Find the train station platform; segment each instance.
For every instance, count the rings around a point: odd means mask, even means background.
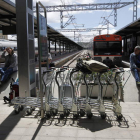
[[[122,109],[123,118],[122,121],[118,121],[114,115],[114,114],[108,112],[107,118],[104,120],[101,119],[99,115],[95,113],[92,119],[82,118],[80,118],[77,120],[72,119],[72,117],[66,118],[64,120],[60,120],[56,117],[57,118],[52,118],[49,120],[45,120],[41,122],[38,119],[31,115],[29,116],[24,116],[24,111],[20,112],[20,114],[16,115],[14,114],[12,105],[10,108],[8,104],[4,104],[2,100],[0,100],[0,140],[47,140],[45,139],[54,140],[108,140],[139,140],[140,138],[139,132],[140,128],[140,103],[131,102],[131,103],[127,102],[123,103],[124,102],[121,103]]]
[[[107,110],[107,116],[105,120],[102,120],[98,112],[93,112],[93,118],[88,120],[86,116],[77,118],[77,120],[73,119],[73,115],[71,114],[67,117],[61,120],[59,116],[52,117],[49,119],[44,118],[41,122],[36,114],[37,110],[33,111],[31,115],[26,115],[23,109],[19,114],[15,114],[13,106],[9,106],[9,104],[5,104],[1,97],[0,100],[0,140],[47,140],[45,139],[54,140],[109,140],[139,140],[140,138],[139,132],[140,128],[140,106],[139,93],[135,89],[136,85],[132,74],[124,89],[124,102],[120,102],[122,109],[122,113],[123,117],[122,120],[117,120],[117,118],[112,111]],[[57,94],[58,90],[56,87],[54,93]],[[71,68],[71,66],[75,65],[75,62],[70,64],[69,62]],[[127,78],[128,74],[127,72],[124,77]],[[2,98],[1,94],[0,95]]]

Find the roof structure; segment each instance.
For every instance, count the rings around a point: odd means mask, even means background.
[[[121,35],[123,37],[129,36],[135,34],[139,34],[140,32],[140,18],[137,19],[137,20],[127,25],[114,33],[114,34]]]
[[[3,36],[4,35],[16,34],[16,7],[14,3],[8,0],[0,0],[0,30],[4,31],[3,32]],[[68,38],[53,28],[51,26],[47,25],[47,29],[48,37],[50,41],[65,42],[69,42],[67,43],[75,45],[80,49],[82,49],[82,47],[78,44],[72,40]],[[38,18],[34,17],[34,36],[37,37],[37,19]]]

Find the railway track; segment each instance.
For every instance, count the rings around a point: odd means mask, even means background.
[[[77,60],[78,58],[82,57],[82,56],[87,54],[88,52],[89,51],[85,50],[83,51],[74,57],[73,59],[63,65],[68,66],[70,67],[73,68],[76,66]]]

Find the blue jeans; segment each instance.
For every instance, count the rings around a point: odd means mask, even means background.
[[[13,68],[6,69],[8,68],[6,67],[2,67],[4,68],[0,68],[0,72],[2,77],[1,78],[1,82],[5,82],[8,78],[13,72]]]
[[[140,82],[139,71],[136,69],[132,69],[132,70],[134,73],[135,78],[136,82]]]

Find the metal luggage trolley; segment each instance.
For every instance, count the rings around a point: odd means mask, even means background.
[[[122,119],[122,113],[121,115],[122,110],[120,104],[119,92],[120,86],[122,83],[122,79],[124,72],[125,72],[123,68],[114,68],[105,72],[101,72],[98,77],[100,93],[101,101],[103,101],[99,103],[101,103],[101,108],[99,108],[99,113],[101,110],[101,116],[104,120],[106,117],[105,109],[106,110],[108,109],[113,111],[117,117],[118,119]],[[109,100],[107,100],[103,99],[103,86],[104,84],[109,85],[113,85],[112,101],[110,103]],[[125,83],[122,88],[124,87],[129,78],[131,74],[131,72],[127,79]],[[123,94],[122,91],[121,94]],[[103,113],[105,114],[102,114]]]
[[[58,72],[57,70],[55,79],[58,86],[58,96],[59,100],[58,111],[60,113],[60,117],[61,119],[70,114],[70,111],[72,111],[72,91],[71,86],[69,81],[70,77],[70,73],[71,69],[66,66],[62,67]]]
[[[80,97],[75,93],[79,93],[77,91],[79,87],[80,81],[82,79],[75,79],[77,78],[77,74],[76,77],[74,76],[73,75],[78,72],[78,76],[79,74],[79,69],[72,69],[71,73],[70,74],[70,81],[72,88],[72,107],[73,117],[77,119],[79,116],[79,112],[80,110],[80,115],[83,116],[85,115],[85,110],[84,112],[85,104],[85,99]],[[77,82],[78,80],[78,84]]]
[[[123,89],[131,74],[131,73],[130,71],[126,71],[129,72],[129,75],[124,84],[123,86],[122,84],[123,76],[125,71],[124,70],[121,66],[120,68],[111,69],[112,73],[113,73],[111,79],[110,77],[110,81],[109,82],[113,84],[113,93],[112,100],[113,108],[109,108],[112,110],[113,110],[113,111],[117,117],[117,119],[121,120],[123,116],[122,113],[122,109],[120,105],[120,96],[123,97]],[[119,95],[119,90],[121,87],[121,92],[120,94],[122,95]]]
[[[85,68],[85,71],[84,68],[82,70],[80,65],[77,65],[76,69],[73,69],[73,71],[71,73],[70,79],[73,90],[73,94],[74,100],[75,106],[76,104],[75,109],[77,106],[77,118],[79,115],[79,113],[82,118],[85,114],[86,112],[87,117],[90,118],[92,117],[91,106],[89,105],[88,96],[89,96],[88,93],[88,87],[86,81],[86,76],[87,74],[91,74],[91,71],[90,71]],[[84,97],[79,96],[81,95],[76,95],[76,93],[78,93],[79,88],[82,84],[83,82],[83,80],[86,86],[86,96]],[[78,72],[78,74],[76,74],[80,77],[74,77],[76,78],[72,79],[74,73],[75,73]],[[78,84],[77,82],[78,80]],[[77,78],[79,79],[76,79]]]
[[[15,113],[17,114],[22,110],[23,110],[24,107],[25,109],[25,114],[31,115],[29,114],[33,113],[31,112],[35,110],[35,108],[39,108],[40,110],[41,106],[41,98],[39,96],[39,92],[37,89],[37,97],[27,97],[26,92],[25,90],[25,97],[15,97],[11,100],[11,104],[14,104]],[[43,72],[43,83],[44,81],[44,77],[46,73],[48,74],[46,78],[48,82],[49,80],[50,82],[46,85],[45,83],[45,87],[49,87],[49,89],[52,83],[55,72],[53,68],[52,69],[45,72]],[[46,98],[44,96],[43,100],[43,105],[44,111],[48,112],[46,111],[48,111],[47,108],[48,110],[47,105],[47,99],[48,95]],[[50,92],[52,91],[50,90],[49,90]],[[51,74],[49,73],[52,72]],[[46,91],[46,88],[45,89]]]
[[[31,114],[34,109],[35,111],[35,108],[41,108],[41,99],[39,98],[34,97],[30,97],[24,96],[26,97],[16,97],[11,100],[11,103],[14,104],[15,113],[18,114],[22,109],[23,111],[24,106],[25,108],[25,113],[29,115]],[[25,94],[26,96],[26,92],[25,90]],[[45,102],[45,100],[42,101]]]
[[[107,71],[105,70],[99,73],[94,73],[90,74],[88,80],[86,78],[84,79],[87,91],[88,100],[89,106],[90,104],[91,109],[97,110],[100,114],[102,119],[105,119],[106,118],[105,107],[103,101],[103,87],[101,83],[101,79],[100,79],[102,74]],[[97,99],[92,98],[90,97],[93,91],[94,94],[94,90],[93,90],[95,85],[99,85],[99,92],[97,98]]]
[[[51,68],[51,70],[44,71],[43,73],[43,77],[42,80],[43,78],[43,82],[45,89],[45,110],[44,110],[46,114],[46,117],[49,118],[50,118],[52,114],[53,116],[57,115],[58,109],[58,98],[54,97],[54,91],[53,87],[55,87],[55,78],[56,74],[59,69],[53,68]]]

